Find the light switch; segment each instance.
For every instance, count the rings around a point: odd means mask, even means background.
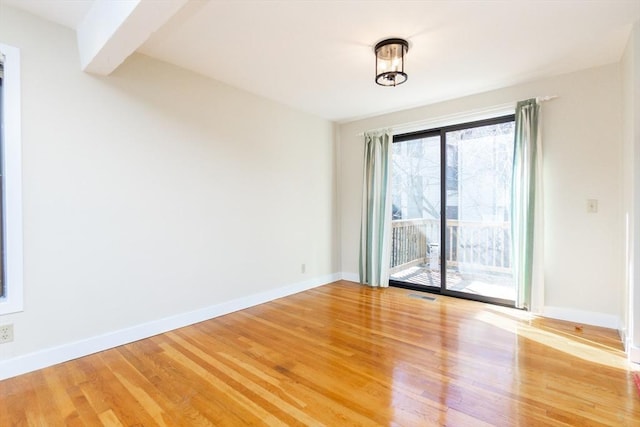
[[[587,202],[587,212],[590,213],[597,213],[598,211],[598,200],[596,199],[588,199]]]

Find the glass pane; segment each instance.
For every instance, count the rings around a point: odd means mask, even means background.
[[[445,236],[446,240],[446,257],[448,270],[447,289],[513,301],[516,297],[512,274],[510,252],[510,201],[512,170],[514,121],[499,124],[446,132],[446,187],[447,203],[446,212],[447,220]]]
[[[393,212],[392,225],[391,280],[405,282],[425,286],[440,287],[440,227],[441,205],[440,152],[440,135],[394,143],[392,155],[392,194]]]

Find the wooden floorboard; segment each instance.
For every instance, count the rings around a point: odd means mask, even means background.
[[[0,382],[0,426],[204,426],[279,425],[378,426],[640,426],[640,399],[616,331],[548,319],[531,319],[522,311],[440,296],[434,302],[407,296],[416,292],[397,288],[373,289],[346,282],[337,282],[201,323]]]

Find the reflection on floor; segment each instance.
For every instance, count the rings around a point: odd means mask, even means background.
[[[512,278],[506,274],[485,272],[479,273],[477,271],[469,272],[447,269],[446,282],[447,289],[473,294],[514,301],[515,299],[515,289]],[[422,265],[413,266],[391,274],[390,279],[424,286],[435,287],[440,287],[441,281],[441,272],[438,270],[432,270],[427,267]]]

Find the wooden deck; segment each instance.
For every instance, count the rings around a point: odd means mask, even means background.
[[[447,289],[477,295],[485,296],[507,300],[514,301],[516,296],[512,279],[505,274],[491,272],[487,272],[480,274],[469,274],[461,273],[451,268],[447,273],[446,279]],[[441,287],[441,272],[432,270],[419,265],[415,265],[395,271],[391,275],[391,279],[402,281],[420,286],[437,287]]]
[[[434,302],[407,296],[414,292],[396,288],[372,289],[347,282],[338,282],[195,325],[0,382],[0,426],[226,426],[257,425],[402,426],[640,426],[640,400],[616,331],[543,319],[531,319],[521,311],[474,302],[438,296]]]

